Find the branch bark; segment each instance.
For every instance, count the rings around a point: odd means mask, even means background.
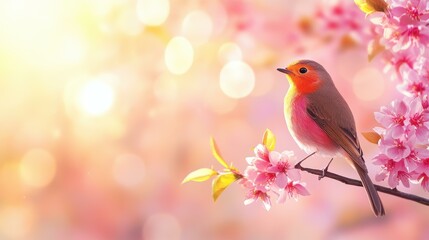
[[[301,164],[307,157],[295,165],[295,168],[309,173],[315,175],[319,176],[319,179],[326,177],[332,179],[339,181],[348,185],[358,186],[361,187],[363,186],[361,181],[354,179],[342,176],[328,171],[326,169],[322,170],[304,167]],[[377,191],[405,199],[419,203],[424,205],[429,206],[429,199],[424,198],[419,196],[403,192],[396,189],[397,188],[393,189],[378,185],[374,185]]]

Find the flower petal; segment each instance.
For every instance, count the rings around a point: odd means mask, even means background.
[[[309,191],[305,188],[305,186],[299,183],[294,186],[296,190],[297,193],[302,196],[306,196],[310,195]]]
[[[292,168],[294,169],[289,169],[287,172],[287,176],[293,181],[299,181],[301,179],[300,170],[296,169]]]
[[[270,198],[267,194],[268,193],[261,193],[260,197],[266,210],[269,211],[271,207],[271,203]]]
[[[285,189],[281,190],[280,194],[277,200],[277,203],[281,204],[285,203],[288,195],[287,194],[285,190],[283,190]]]
[[[273,151],[271,153],[270,151],[269,158],[270,162],[274,165],[275,165],[280,161],[282,156],[279,152]]]
[[[276,177],[275,182],[278,187],[282,189],[285,188],[288,182],[287,177],[285,173],[280,173],[276,175]]]

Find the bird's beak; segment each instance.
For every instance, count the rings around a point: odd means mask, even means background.
[[[288,75],[293,72],[291,72],[291,71],[286,68],[277,68],[277,70]]]

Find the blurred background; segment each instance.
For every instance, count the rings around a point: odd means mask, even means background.
[[[263,131],[269,127],[277,137],[277,151],[294,150],[298,159],[305,156],[290,137],[283,119],[283,97],[289,86],[285,77],[275,70],[301,58],[315,59],[324,65],[353,110],[359,132],[371,130],[376,125],[372,113],[398,96],[395,85],[382,71],[383,63],[377,58],[369,63],[367,56],[367,44],[374,32],[352,1],[232,0],[209,1],[201,0],[0,0],[0,239],[70,239],[74,240],[123,239],[165,240],[238,239],[429,239],[429,208],[381,193],[388,216],[375,220],[363,189],[344,185],[329,179],[318,180],[312,175],[302,175],[312,195],[281,205],[275,204],[268,213],[258,204],[243,206],[245,190],[235,183],[213,204],[210,182],[180,184],[188,172],[203,167],[222,169],[210,154],[209,137],[214,136],[224,157],[243,171],[246,165],[244,158],[252,155],[252,147],[261,142]],[[377,147],[361,138],[371,176],[380,170],[370,163]],[[332,171],[356,178],[355,172],[343,161],[337,160],[329,167]],[[306,162],[307,166],[323,168],[329,159],[315,158]],[[404,190],[425,197],[429,195],[418,188]]]

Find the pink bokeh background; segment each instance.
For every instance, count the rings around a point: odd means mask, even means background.
[[[305,156],[289,135],[283,117],[283,98],[289,85],[285,77],[275,70],[301,58],[313,59],[325,66],[353,111],[359,133],[370,130],[376,125],[373,113],[399,95],[396,86],[382,70],[383,62],[378,59],[368,62],[366,47],[366,18],[350,1],[231,0],[213,1],[154,0],[56,1],[2,0],[0,6],[0,155],[0,239],[142,239],[146,240],[255,239],[429,239],[429,209],[425,206],[380,193],[388,215],[383,218],[374,218],[363,189],[350,186],[328,179],[318,181],[316,176],[304,174],[303,179],[312,195],[274,205],[268,213],[258,204],[243,206],[244,191],[237,183],[228,188],[216,203],[212,202],[210,182],[180,184],[188,172],[201,167],[221,168],[211,155],[209,144],[210,135],[215,138],[226,161],[242,170],[246,167],[245,157],[252,155],[252,148],[260,142],[265,129],[270,128],[277,137],[277,150],[293,150],[299,159]],[[246,71],[255,77],[253,82],[230,73],[240,83],[239,87],[221,77],[221,70],[232,61],[243,63],[250,68],[232,68],[234,73]],[[371,178],[379,169],[370,162],[378,149],[360,136]],[[357,178],[354,171],[344,160],[337,158],[329,169],[342,175]],[[306,166],[323,168],[329,159],[317,157],[305,162]],[[414,187],[401,190],[428,198],[428,193]],[[171,40],[182,36],[178,46],[170,46]]]

